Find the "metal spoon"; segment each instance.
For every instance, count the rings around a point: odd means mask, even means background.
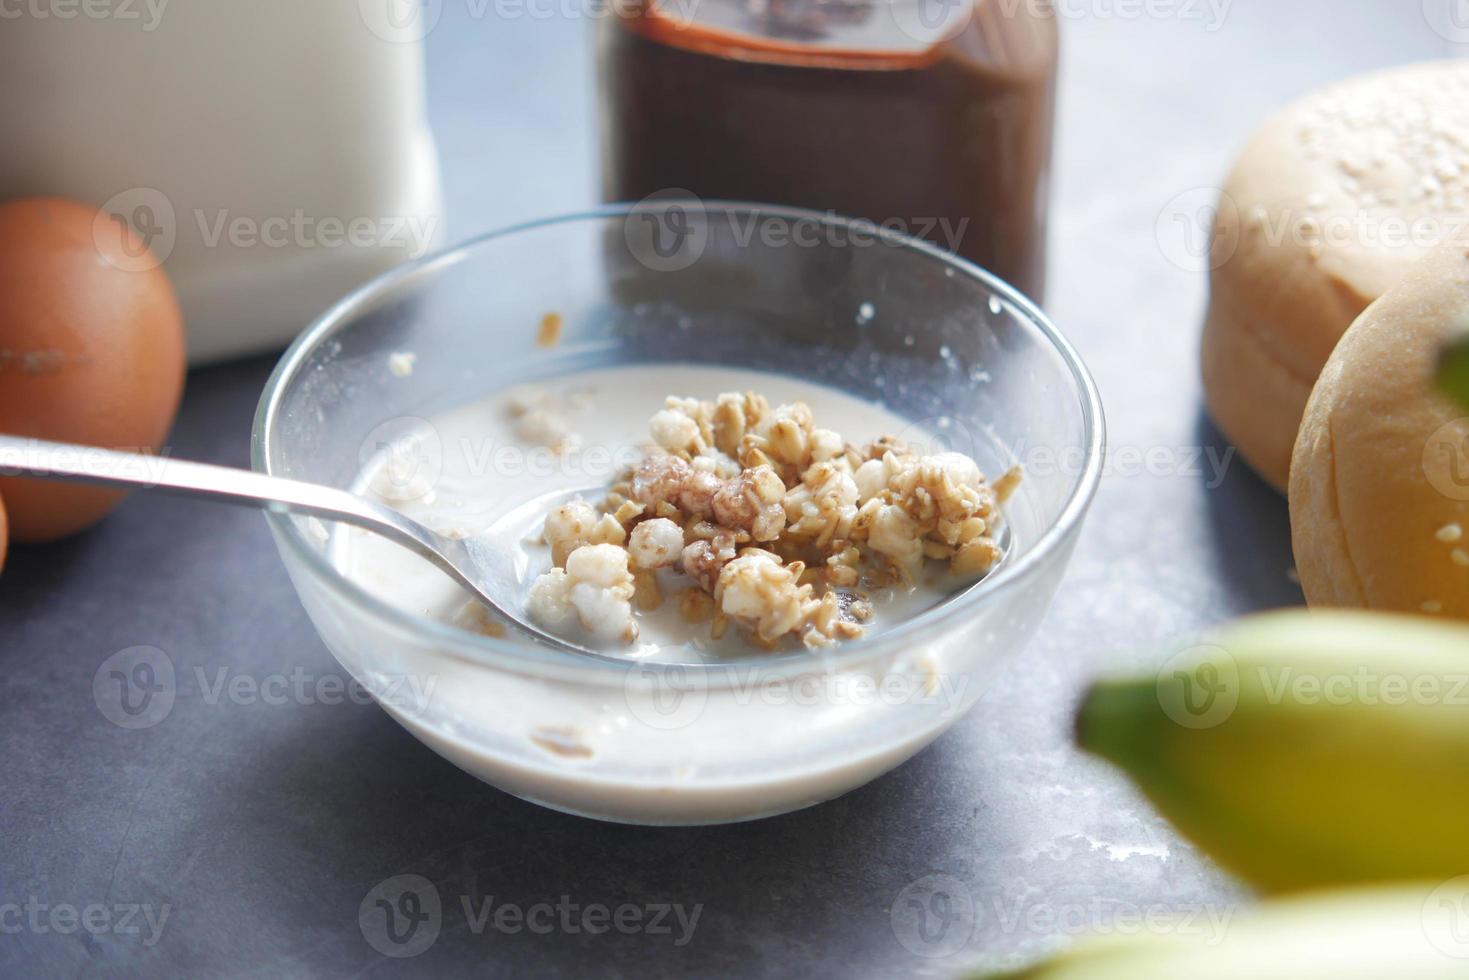
[[[0,473],[129,489],[160,490],[211,501],[258,507],[270,511],[310,516],[352,525],[376,533],[430,561],[491,609],[539,641],[567,651],[607,658],[606,654],[543,630],[526,618],[517,599],[528,571],[523,551],[517,546],[534,523],[555,507],[575,497],[597,493],[602,488],[588,487],[536,498],[504,515],[484,534],[461,540],[446,537],[386,506],[338,488],[266,475],[253,471],[149,455],[0,435]]]

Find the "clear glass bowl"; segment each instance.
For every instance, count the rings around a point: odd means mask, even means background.
[[[274,513],[268,520],[303,605],[332,653],[409,731],[461,768],[523,799],[595,818],[649,824],[698,824],[758,818],[818,803],[861,785],[911,757],[962,716],[1035,631],[1060,582],[1100,476],[1105,429],[1096,388],[1074,350],[1031,302],[985,271],[932,246],[829,215],[744,205],[656,202],[549,220],[496,233],[390,273],[351,294],[308,329],[286,353],[264,391],[253,431],[253,466],[264,472],[345,487],[354,485],[371,435],[388,419],[434,416],[520,382],[616,364],[690,363],[772,370],[874,400],[979,461],[992,477],[1020,462],[1026,475],[1005,509],[1010,540],[1004,564],[969,590],[905,623],[823,653],[752,654],[716,665],[614,664],[463,631],[387,603],[340,574],[321,525]],[[560,344],[539,347],[534,326],[553,309],[565,318]],[[418,355],[409,376],[389,366],[397,350]]]

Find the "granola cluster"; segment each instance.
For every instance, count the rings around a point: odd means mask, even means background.
[[[873,612],[869,594],[876,589],[912,586],[927,562],[943,562],[955,576],[976,577],[988,572],[1003,556],[996,537],[1000,505],[1019,481],[1016,469],[991,486],[972,459],[959,453],[923,455],[886,436],[860,447],[815,424],[810,408],[801,402],[773,407],[759,394],[721,394],[715,402],[670,397],[648,424],[652,441],[639,465],[616,482],[599,508],[578,499],[549,514],[543,531],[556,567],[534,584],[531,614],[553,626],[576,619],[595,636],[633,641],[638,633],[634,610],[656,610],[665,600],[656,572],[672,569],[691,582],[678,595],[678,610],[689,623],[709,623],[716,639],[733,624],[755,642],[771,650],[789,635],[814,648],[862,635]]]

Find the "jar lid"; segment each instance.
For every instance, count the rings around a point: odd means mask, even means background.
[[[801,65],[898,69],[920,67],[936,59],[938,46],[962,32],[973,17],[976,0],[627,0],[615,5],[632,28],[665,44],[735,59]]]

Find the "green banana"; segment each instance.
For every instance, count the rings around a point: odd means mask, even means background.
[[[1451,877],[1469,872],[1469,627],[1370,612],[1300,612],[1251,617],[1225,629],[1216,644],[1179,654],[1155,676],[1097,682],[1085,696],[1076,719],[1079,746],[1124,768],[1174,826],[1225,867],[1267,893],[1354,883]]]
[[[1440,360],[1438,375],[1438,383],[1440,390],[1463,405],[1469,408],[1469,332],[1461,334],[1446,345]]]
[[[1016,973],[990,974],[991,980],[1309,980],[1460,980],[1469,976],[1469,922],[1460,903],[1469,901],[1469,880],[1436,885],[1428,883],[1310,895],[1267,903],[1237,917],[1220,937],[1187,939],[1177,936],[1156,935],[1122,940],[1107,938],[1086,942],[1047,962]]]

